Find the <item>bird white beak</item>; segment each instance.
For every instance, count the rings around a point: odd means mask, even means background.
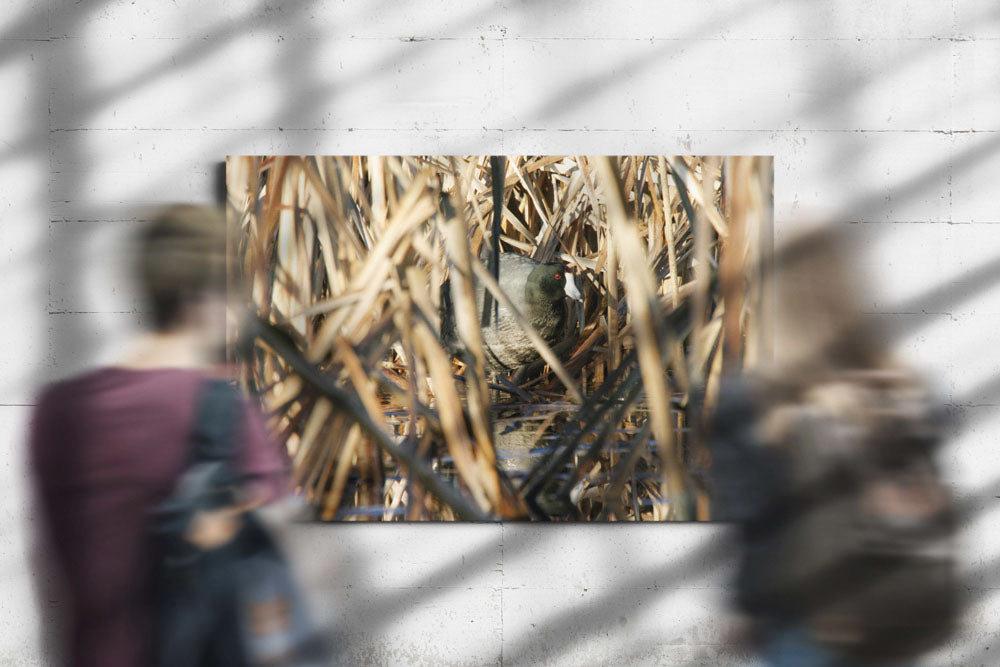
[[[570,298],[577,301],[582,301],[583,299],[582,295],[576,285],[575,278],[572,273],[566,272],[565,275],[566,281],[564,290],[566,295]]]

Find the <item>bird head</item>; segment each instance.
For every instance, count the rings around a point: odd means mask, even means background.
[[[575,300],[582,300],[582,296],[576,285],[573,275],[566,271],[566,267],[560,263],[550,263],[537,266],[529,276],[527,288],[529,292],[538,292],[550,301],[557,301],[567,296]]]

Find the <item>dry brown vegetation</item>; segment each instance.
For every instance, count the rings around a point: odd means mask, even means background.
[[[753,362],[765,348],[766,331],[759,321],[757,278],[770,236],[771,158],[614,157],[519,156],[506,158],[501,235],[503,251],[566,264],[585,297],[570,334],[551,347],[538,338],[539,361],[510,374],[487,376],[471,285],[475,277],[503,304],[507,298],[479,259],[493,221],[489,157],[235,157],[228,160],[229,215],[235,231],[234,254],[258,317],[241,326],[248,358],[246,381],[263,398],[294,465],[295,480],[323,520],[594,519],[627,521],[710,519],[711,506],[700,479],[709,460],[699,434],[723,373]],[[456,283],[455,316],[468,356],[455,360],[439,339],[440,288],[447,278]]]

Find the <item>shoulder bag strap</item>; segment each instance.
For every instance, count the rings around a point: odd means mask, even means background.
[[[236,458],[238,451],[238,426],[240,414],[240,398],[238,390],[227,381],[219,379],[207,379],[202,385],[191,436],[190,466],[195,467],[204,464],[216,464],[211,475],[212,499],[211,504],[217,506],[234,502],[238,478],[236,467]]]

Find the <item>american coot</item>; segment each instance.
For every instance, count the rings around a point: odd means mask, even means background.
[[[571,274],[559,263],[541,263],[527,257],[512,253],[500,253],[499,267],[500,285],[520,313],[525,316],[543,339],[550,344],[558,340],[564,332],[567,314],[566,298],[581,300],[581,295]],[[482,328],[487,370],[497,372],[514,369],[539,358],[538,351],[504,305],[498,304],[497,319]],[[447,282],[442,286],[441,301],[441,339],[455,356],[463,354],[462,343],[457,333],[450,288]],[[477,309],[482,311],[485,287],[476,280],[474,286]]]

